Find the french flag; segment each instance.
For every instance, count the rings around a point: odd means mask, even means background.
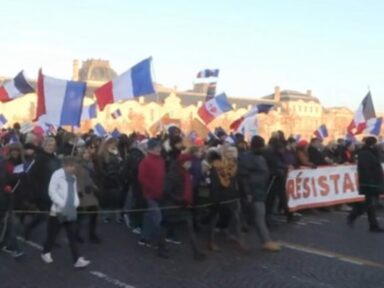
[[[103,137],[107,135],[108,134],[104,127],[99,123],[95,125],[94,130],[95,135],[100,136],[98,137]]]
[[[230,125],[230,129],[237,132],[242,125],[246,118],[252,117],[260,113],[269,113],[269,112],[273,107],[275,105],[271,104],[261,104],[254,106],[251,110],[241,117],[236,120]]]
[[[10,81],[6,82],[3,86],[0,87],[0,102],[8,102],[20,97],[26,94],[35,92],[33,88],[29,82],[27,81],[23,71],[20,71],[15,78]]]
[[[142,61],[134,66],[130,69],[111,81],[108,82],[99,88],[93,93],[95,93],[100,111],[104,110],[105,106],[119,101],[126,100],[134,99],[136,97],[147,95],[155,93],[151,72],[151,63],[153,59],[149,58]]]
[[[65,125],[72,126],[80,126],[81,117],[84,97],[86,89],[86,83],[82,82],[70,81],[53,78],[42,74],[42,71],[40,70],[37,84],[38,88],[38,94],[36,118],[43,122],[59,126]]]
[[[4,126],[8,121],[4,115],[2,114],[0,114],[0,128]]]
[[[364,132],[367,134],[369,134],[379,136],[380,134],[383,120],[382,117],[378,117],[380,118],[373,118],[367,121],[367,126]]]
[[[111,117],[114,119],[116,119],[122,116],[122,114],[120,109],[117,109],[117,110],[112,113],[111,112]]]
[[[197,75],[197,78],[203,78],[218,77],[219,75],[219,69],[206,69],[199,71]]]
[[[199,108],[198,113],[198,114],[205,124],[207,124],[211,122],[216,118],[221,115],[229,111],[233,110],[233,109],[227,98],[226,93],[225,95],[224,93],[217,96],[206,102]]]
[[[357,135],[363,133],[367,127],[367,121],[371,119],[376,118],[376,115],[372,98],[370,91],[368,93],[360,105],[355,113],[354,117],[352,121],[348,127],[347,130],[349,134]]]
[[[322,140],[328,137],[328,130],[325,124],[321,125],[314,133],[314,135],[318,138]]]
[[[81,121],[83,121],[97,118],[97,105],[98,104],[94,103],[93,104],[86,106],[83,107],[81,117]]]
[[[115,128],[111,133],[112,138],[118,138],[122,135],[121,134],[117,128]]]

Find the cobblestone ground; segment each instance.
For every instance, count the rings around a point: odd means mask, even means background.
[[[154,251],[137,245],[138,237],[127,230],[125,226],[114,224],[101,224],[100,229],[104,240],[102,245],[82,244],[80,248],[84,255],[93,262],[89,268],[79,271],[72,268],[70,256],[63,234],[60,239],[61,247],[54,250],[53,256],[56,261],[50,265],[43,264],[39,257],[42,239],[36,236],[31,243],[21,243],[26,255],[17,262],[4,253],[0,254],[0,288],[38,288],[49,287],[60,288],[64,287],[83,288],[91,287],[150,288],[164,287],[171,288],[191,288],[278,287],[303,287],[307,288],[334,287],[384,287],[384,234],[373,234],[368,232],[366,218],[359,219],[353,230],[345,225],[346,214],[341,212],[322,212],[318,214],[307,214],[298,222],[294,224],[279,223],[273,230],[273,236],[284,244],[283,252],[273,254],[261,251],[256,233],[251,232],[245,236],[253,251],[248,255],[243,255],[223,239],[220,243],[222,253],[208,253],[208,259],[203,262],[193,261],[188,243],[177,246],[170,246],[172,254],[171,259],[165,260],[157,258]],[[379,221],[384,225],[384,218]]]

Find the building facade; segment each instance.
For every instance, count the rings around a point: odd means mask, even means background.
[[[276,86],[274,92],[263,97],[251,99],[229,96],[234,109],[216,119],[209,124],[209,128],[222,127],[229,130],[230,123],[243,115],[255,105],[265,103],[276,105],[269,114],[259,114],[258,119],[258,132],[264,137],[269,137],[273,131],[282,130],[288,135],[294,135],[299,134],[303,137],[310,138],[315,130],[322,124],[326,124],[329,131],[330,139],[345,136],[347,127],[353,116],[353,112],[347,108],[343,107],[325,108],[317,97],[309,90],[304,93],[291,90],[282,90]],[[104,111],[98,111],[98,118],[90,121],[84,121],[81,125],[81,130],[85,131],[91,128],[97,123],[102,123],[109,130],[118,129],[127,133],[135,131],[143,132],[148,130],[154,123],[166,115],[175,119],[179,119],[183,130],[187,131],[191,130],[191,123],[194,118],[198,118],[197,111],[205,100],[207,85],[197,84],[189,91],[179,91],[175,88],[166,87],[160,84],[155,84],[157,93],[135,100],[112,104],[106,107]],[[95,102],[93,91],[118,75],[111,67],[109,61],[90,59],[81,63],[75,59],[73,63],[73,80],[87,81],[87,87],[85,105]],[[34,117],[36,101],[36,95],[32,94],[8,103],[0,103],[0,112],[5,114],[11,123],[31,121]],[[110,114],[117,109],[121,109],[122,117],[114,120]]]

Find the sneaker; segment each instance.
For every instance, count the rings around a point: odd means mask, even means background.
[[[7,248],[9,247],[3,246],[1,250],[6,253],[12,255],[12,253],[16,252],[15,251],[11,249]]]
[[[12,255],[12,257],[16,259],[22,257],[24,254],[24,252],[20,251],[13,251],[11,255]]]
[[[84,268],[88,266],[91,262],[90,261],[85,259],[82,257],[80,257],[74,265],[74,268]]]
[[[53,263],[53,259],[52,258],[51,253],[46,253],[41,255],[41,259],[47,264],[49,264]]]
[[[165,241],[168,243],[176,245],[180,245],[182,244],[181,241],[179,241],[175,239],[170,238],[166,238]]]
[[[277,252],[281,250],[281,247],[279,243],[271,241],[268,242],[267,242],[263,245],[263,249],[270,252]]]
[[[139,227],[135,228],[132,230],[133,235],[134,234],[139,235],[141,234],[141,228]]]
[[[153,247],[152,246],[152,244],[148,241],[144,239],[140,239],[138,242],[139,247],[140,246],[143,246],[149,248]]]

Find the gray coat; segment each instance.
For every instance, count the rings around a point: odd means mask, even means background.
[[[254,201],[265,201],[267,196],[268,191],[268,183],[270,174],[267,163],[264,157],[260,154],[250,151],[248,152],[242,153],[239,155],[239,159],[238,163],[239,167],[239,181],[242,181],[246,193],[252,196]]]

